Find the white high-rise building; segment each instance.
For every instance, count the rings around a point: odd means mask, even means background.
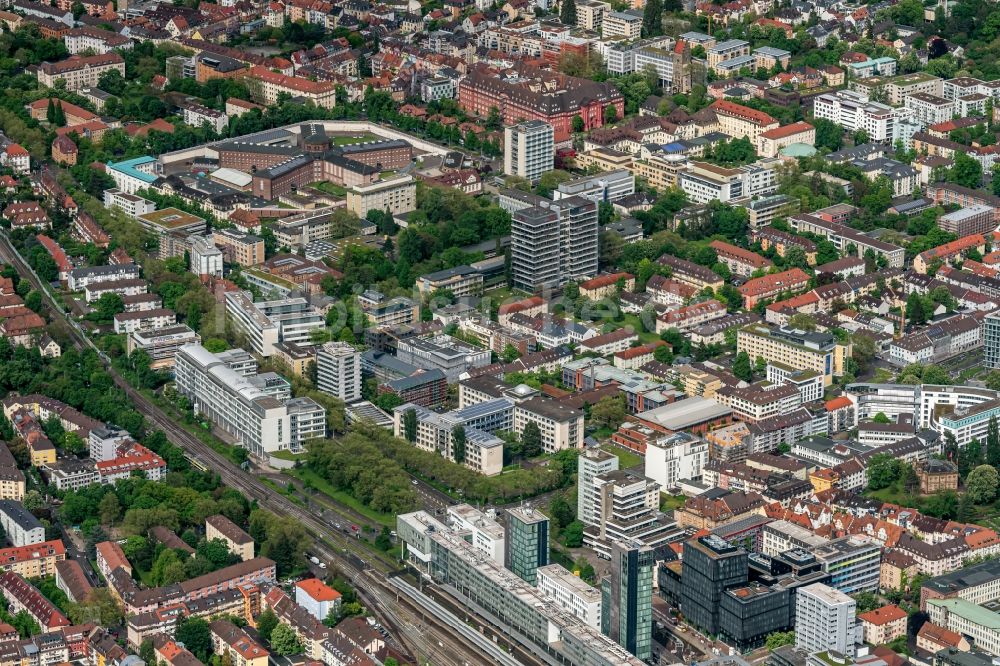
[[[322,391],[338,398],[347,403],[355,402],[361,399],[361,371],[360,352],[350,345],[344,342],[326,342],[319,350],[317,356],[317,387]]]
[[[855,646],[858,641],[858,623],[856,617],[856,603],[854,599],[842,592],[821,583],[816,583],[800,588],[796,594],[796,620],[795,625],[796,647],[803,648],[809,653],[834,651],[850,659],[855,656]]]
[[[599,475],[619,469],[619,458],[611,453],[596,447],[591,447],[582,451],[578,459],[578,501],[577,518],[586,525],[592,525],[598,522],[598,507],[595,501],[594,484],[594,479]]]
[[[656,440],[647,444],[645,463],[645,475],[659,484],[663,488],[668,489],[675,488],[679,480],[700,478],[703,470],[708,461],[708,444],[699,438],[684,432],[680,432]]]
[[[527,179],[534,183],[538,181],[542,174],[553,169],[555,152],[554,143],[554,129],[551,125],[540,120],[530,120],[517,125],[505,127],[504,170],[506,175],[516,175]]]

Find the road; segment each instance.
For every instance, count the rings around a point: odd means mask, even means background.
[[[364,573],[372,567],[380,573],[374,580],[382,578],[396,566],[385,555],[381,559],[366,550],[361,557],[356,551],[360,546],[353,540],[340,533],[302,507],[275,491],[216,451],[179,425],[156,405],[132,387],[112,367],[109,360],[82,331],[76,322],[66,316],[41,280],[14,249],[5,233],[0,238],[0,258],[14,266],[44,297],[51,313],[64,327],[79,349],[93,349],[101,358],[107,372],[152,426],[161,429],[169,440],[218,475],[224,484],[240,491],[249,499],[277,515],[297,520],[317,540],[312,551],[324,561],[334,565],[354,586],[362,603],[372,611],[386,627],[392,628],[414,654],[431,654],[435,645],[458,658],[471,664],[483,663],[483,654],[450,632],[448,626],[432,615],[428,617],[428,624],[438,623],[442,632],[435,641],[427,632],[403,632],[402,620],[370,592],[373,578]]]

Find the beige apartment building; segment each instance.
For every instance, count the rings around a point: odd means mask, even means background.
[[[89,56],[74,55],[64,60],[52,63],[46,62],[37,67],[37,77],[39,84],[48,87],[55,87],[57,81],[64,81],[66,90],[76,90],[89,87],[96,87],[101,76],[106,72],[114,70],[125,76],[125,66],[123,57],[117,53],[108,53]]]
[[[223,540],[231,553],[240,557],[243,562],[254,558],[254,541],[252,537],[228,518],[220,514],[206,517],[206,540],[211,541],[218,539]]]
[[[823,376],[825,386],[831,385],[835,376],[844,375],[846,362],[851,353],[852,345],[841,345],[832,334],[822,333],[810,333],[756,324],[740,330],[737,334],[737,353],[746,351],[752,360],[760,357],[769,362],[776,361],[795,369],[815,371]]]
[[[394,215],[409,212],[416,209],[416,184],[414,178],[409,175],[400,175],[369,184],[352,187],[347,193],[347,208],[360,218],[364,219],[370,210],[388,211]]]
[[[213,243],[223,251],[224,256],[228,262],[246,266],[253,266],[263,263],[265,259],[265,252],[263,239],[257,236],[242,233],[228,229],[216,229],[213,234]]]

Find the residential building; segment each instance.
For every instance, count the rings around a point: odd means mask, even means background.
[[[416,181],[410,174],[401,174],[367,184],[352,186],[347,192],[347,209],[362,219],[366,218],[368,212],[372,210],[387,211],[395,215],[410,212],[416,209]]]
[[[857,615],[862,629],[864,642],[874,646],[883,645],[891,642],[898,637],[906,636],[908,615],[898,606],[892,604]]]
[[[856,652],[856,644],[859,638],[856,616],[856,602],[845,593],[822,583],[815,583],[798,589],[796,597],[796,646],[810,653],[819,652],[834,652],[852,659]]]
[[[592,522],[584,529],[584,544],[594,550],[600,557],[610,559],[612,550],[611,544],[615,541],[631,542],[640,541],[654,548],[658,548],[677,535],[673,524],[659,512],[660,486],[654,481],[627,471],[617,470],[603,473],[594,477],[591,488],[593,509]]]
[[[599,523],[599,504],[595,501],[594,482],[599,475],[618,470],[619,464],[619,459],[617,455],[596,447],[588,447],[581,452],[578,458],[578,485],[577,518],[586,525],[593,525]]]
[[[220,619],[210,622],[210,634],[212,642],[213,652],[218,655],[227,655],[232,662],[234,666],[267,666],[269,653],[258,641],[243,629],[237,626],[228,620]],[[174,662],[173,666],[181,666]]]
[[[513,405],[505,399],[500,399],[474,404],[461,409],[440,414],[418,404],[406,403],[393,409],[393,430],[395,435],[406,439],[422,450],[435,452],[448,459],[488,476],[500,473],[503,467],[503,442],[494,432],[512,430]],[[411,411],[416,414],[416,432],[408,433],[405,424],[406,414]],[[464,442],[455,439],[458,431],[464,433]]]
[[[504,173],[525,178],[533,183],[537,182],[543,173],[552,170],[555,156],[553,126],[540,120],[531,120],[505,128],[504,145]]]
[[[723,167],[705,162],[691,161],[688,170],[680,173],[679,186],[687,194],[690,201],[701,204],[714,200],[726,202],[736,199],[767,195],[774,193],[777,189],[776,171],[777,161],[769,161],[765,160],[751,165],[731,168]]]
[[[322,391],[338,398],[346,403],[356,402],[361,399],[361,354],[351,345],[341,342],[327,342],[320,346],[316,355],[317,388]]]
[[[45,541],[45,530],[41,522],[18,501],[7,499],[0,501],[0,524],[3,528],[8,541],[15,547],[21,547],[39,544]]]
[[[864,130],[872,142],[884,142],[892,140],[896,118],[896,112],[892,107],[873,101],[866,95],[844,90],[839,90],[817,96],[813,103],[815,117],[832,121],[850,132]]]
[[[540,202],[540,205],[515,211],[512,216],[511,235],[511,278],[513,286],[532,292],[544,287],[557,287],[572,279],[584,279],[596,275],[598,268],[597,245],[598,232],[597,203],[582,197],[573,196],[553,202]]]
[[[645,451],[645,475],[657,483],[661,488],[669,490],[677,487],[678,482],[682,480],[695,480],[700,478],[709,458],[708,443],[688,433],[681,432],[657,438],[647,443]]]
[[[841,345],[830,333],[812,333],[754,324],[737,332],[737,350],[747,352],[751,359],[762,358],[768,361],[774,361],[795,369],[815,371],[823,375],[825,387],[833,383],[833,377],[844,374],[846,361],[851,352],[850,345]]]
[[[64,81],[65,89],[73,91],[81,88],[96,87],[101,76],[107,71],[118,71],[124,78],[125,74],[125,65],[123,57],[116,52],[106,53],[86,56],[80,55],[73,55],[63,60],[56,62],[42,62],[35,72],[40,85],[49,88],[55,88],[58,81]]]
[[[313,617],[322,622],[328,618],[331,612],[336,611],[340,606],[342,595],[337,591],[317,578],[308,578],[295,583],[295,601],[309,612]]]
[[[876,592],[879,586],[881,549],[878,543],[864,535],[847,535],[813,549],[813,553],[821,564],[824,571],[830,575],[829,585],[834,588],[847,594],[856,594],[860,592]]]
[[[254,540],[250,535],[228,518],[220,514],[216,514],[206,518],[205,525],[206,530],[205,537],[209,542],[218,539],[223,540],[232,554],[239,556],[242,561],[248,561],[254,557]]]

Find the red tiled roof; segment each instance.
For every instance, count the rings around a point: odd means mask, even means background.
[[[735,116],[745,119],[760,125],[768,125],[778,123],[778,121],[767,113],[725,100],[717,100],[709,107],[719,113]]]

